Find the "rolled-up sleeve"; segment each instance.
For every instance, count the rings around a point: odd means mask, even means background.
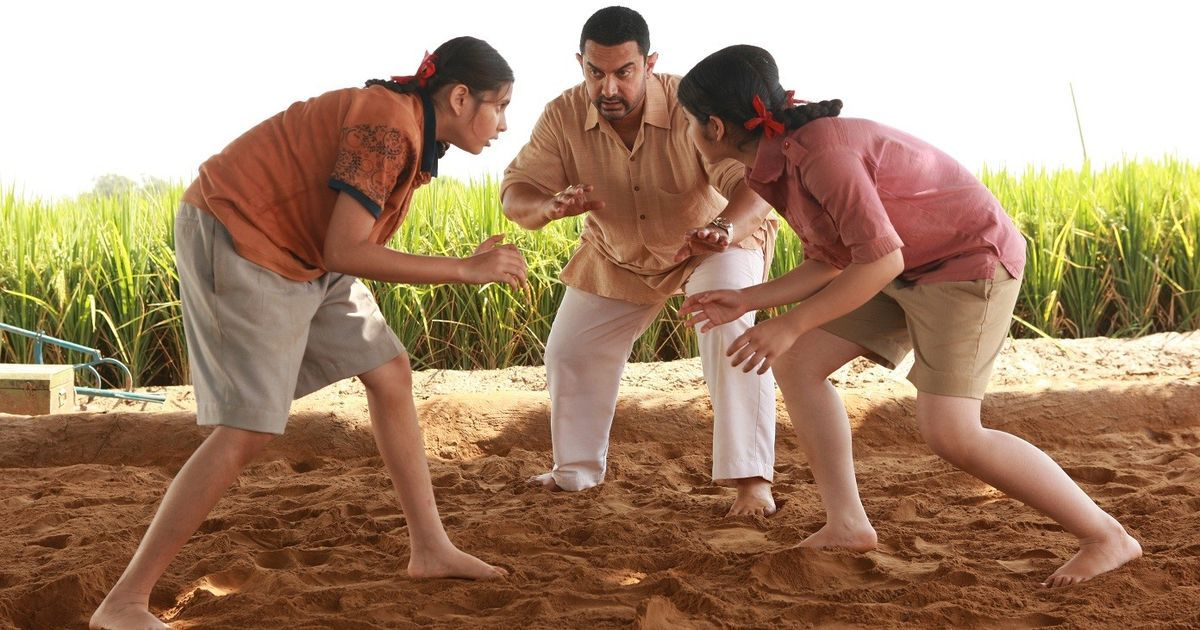
[[[808,155],[800,170],[803,185],[829,215],[834,224],[842,244],[850,250],[852,262],[860,264],[870,263],[904,246],[891,221],[879,196],[877,187],[860,154],[848,148],[837,147]]]
[[[698,157],[702,163],[710,184],[715,188],[728,200],[743,182],[746,168],[740,161],[733,159],[728,159],[713,163]]]
[[[559,132],[568,121],[562,120],[562,115],[547,107],[533,128],[529,142],[524,146],[505,170],[501,186],[501,197],[505,194],[508,188],[517,183],[528,183],[546,194],[552,194],[565,188],[572,183],[567,180],[562,153],[563,144]]]

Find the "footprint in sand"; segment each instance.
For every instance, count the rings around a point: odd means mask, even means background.
[[[1016,560],[996,560],[996,562],[1013,573],[1024,574],[1047,569],[1047,564],[1042,560],[1056,559],[1059,557],[1049,550],[1041,549],[1035,549],[1021,553]]]
[[[940,557],[948,557],[956,555],[953,551],[950,546],[928,541],[919,536],[913,536],[910,542],[911,548],[921,555],[930,555]]]
[[[1067,622],[1067,618],[1041,613],[1031,613],[1012,620],[1005,620],[1005,626],[1013,628],[1033,628],[1054,627],[1062,625]]]
[[[927,520],[936,514],[936,510],[929,507],[924,499],[910,496],[900,499],[897,503],[896,507],[888,514],[889,520],[903,522],[922,522]]]
[[[199,588],[219,597],[239,591],[249,578],[257,573],[256,569],[249,567],[237,567],[205,576],[198,581],[195,588]]]
[[[704,531],[704,542],[710,547],[719,552],[748,553],[755,553],[770,549],[777,545],[768,540],[766,532],[746,527],[721,527],[719,528],[710,528]]]
[[[287,569],[299,566],[310,567],[325,564],[333,553],[327,550],[320,550],[308,551],[291,548],[264,552],[255,555],[255,563],[262,568],[278,570]]]
[[[1064,467],[1064,471],[1075,481],[1080,482],[1099,484],[1106,484],[1113,481],[1117,475],[1116,471],[1110,468],[1095,466],[1076,466],[1072,467]]]
[[[944,581],[959,587],[975,586],[978,582],[978,577],[974,574],[966,571],[957,570],[947,573],[943,578]]]
[[[56,549],[63,549],[67,546],[71,539],[71,534],[58,534],[56,535],[48,536],[44,538],[30,542],[29,544]]]
[[[250,492],[248,496],[255,498],[267,496],[276,497],[292,497],[301,496],[327,489],[330,486],[322,484],[304,484],[298,485],[278,487],[274,486],[267,488]]]
[[[765,587],[787,593],[804,592],[829,592],[869,586],[881,586],[894,580],[872,557],[845,552],[818,550],[797,547],[782,552],[770,553],[754,564],[750,574]]]

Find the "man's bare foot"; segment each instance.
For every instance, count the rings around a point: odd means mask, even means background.
[[[875,549],[878,541],[876,532],[869,522],[864,521],[860,524],[835,526],[828,523],[819,530],[802,541],[799,546],[804,547],[828,549],[844,549],[856,552],[866,552]]]
[[[91,617],[89,623],[89,630],[169,630],[169,626],[163,623],[149,612],[146,603],[139,601],[111,602],[107,597],[100,605]]]
[[[558,491],[560,489],[553,477],[553,473],[548,472],[530,477],[527,481],[528,484],[542,487],[549,491]]]
[[[480,580],[486,580],[502,578],[508,574],[507,570],[490,565],[479,559],[452,546],[438,552],[413,553],[407,569],[410,577],[421,579],[442,578],[462,578]]]
[[[727,516],[755,515],[767,517],[773,515],[776,511],[776,506],[771,491],[771,483],[760,477],[737,479],[737,496]]]
[[[1137,540],[1132,537],[1114,520],[1116,529],[1110,537],[1096,540],[1081,539],[1079,551],[1044,582],[1042,586],[1053,588],[1068,586],[1088,580],[1102,573],[1113,570],[1142,555],[1142,549]]]

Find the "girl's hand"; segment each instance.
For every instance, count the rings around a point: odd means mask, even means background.
[[[694,255],[709,253],[717,253],[726,251],[731,244],[730,234],[725,230],[710,224],[699,228],[692,228],[687,231],[685,243],[675,255],[674,262],[680,262]]]
[[[744,298],[744,294],[739,290],[715,290],[698,293],[687,297],[679,308],[679,315],[690,315],[684,326],[691,327],[704,323],[699,332],[706,332],[717,326],[736,320],[750,310]]]
[[[526,271],[526,262],[521,254],[513,244],[502,244],[505,234],[498,234],[490,237],[481,243],[471,256],[462,259],[464,263],[462,275],[463,282],[470,284],[486,284],[492,282],[501,282],[516,290],[527,286]]]
[[[589,184],[571,185],[549,198],[543,208],[543,213],[548,222],[571,216],[575,216],[605,207],[605,202],[597,200],[590,200],[588,195],[595,188]]]
[[[733,356],[732,366],[736,367],[745,362],[743,372],[748,372],[758,366],[758,375],[764,374],[779,356],[788,351],[804,331],[800,329],[785,315],[762,322],[752,327],[736,339],[728,349],[727,356]]]

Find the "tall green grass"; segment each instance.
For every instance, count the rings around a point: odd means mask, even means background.
[[[1100,169],[1001,171],[984,170],[980,177],[1008,210],[1026,237],[1028,261],[1013,332],[1017,336],[1077,337],[1102,335],[1121,336],[1200,328],[1200,168],[1172,158],[1128,163]],[[187,382],[186,345],[180,320],[172,238],[174,211],[183,190],[177,186],[162,192],[138,190],[52,202],[19,197],[11,187],[0,193],[0,321],[94,347],[129,364],[139,385]],[[557,277],[579,239],[580,219],[559,221],[537,232],[527,232],[503,219],[496,180],[463,183],[443,177],[417,193],[409,217],[391,245],[408,252],[464,256],[489,235],[503,232],[525,253],[529,264],[529,289],[517,292],[501,286],[432,286],[371,284],[383,311],[420,367],[469,369],[540,363],[555,310],[564,290]],[[696,340],[675,315],[676,297],[635,346],[634,361],[662,360],[696,355]],[[794,267],[803,257],[797,238],[785,226],[777,241],[772,278]],[[32,345],[24,338],[0,335],[0,362],[30,362]],[[49,348],[47,361],[66,362],[78,359]]]

